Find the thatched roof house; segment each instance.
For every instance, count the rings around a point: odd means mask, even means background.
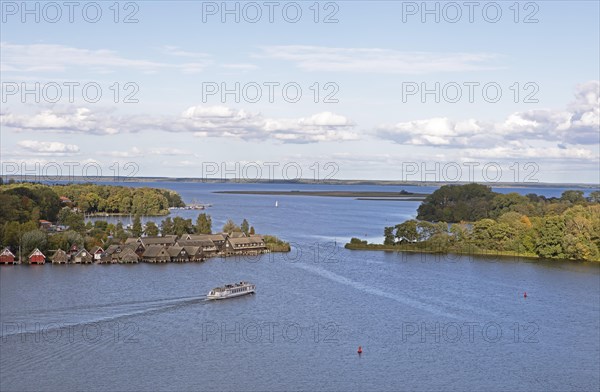
[[[58,248],[51,258],[52,264],[67,264],[69,260],[69,258],[67,254],[64,250]]]

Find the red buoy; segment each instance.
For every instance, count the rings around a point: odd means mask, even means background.
[[[362,354],[362,348],[363,347],[359,346],[357,352],[359,355]]]
[[[527,294],[528,293],[524,292],[524,298],[527,298]]]

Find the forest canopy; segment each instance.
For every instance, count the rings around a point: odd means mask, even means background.
[[[74,208],[81,212],[88,214],[98,213],[144,215],[167,215],[169,207],[181,207],[185,206],[179,194],[170,190],[145,187],[137,188],[120,186],[88,184],[48,185],[36,183],[14,183],[10,184],[0,185],[0,225],[9,222],[17,222],[21,223],[43,219],[53,222],[57,220],[59,211],[66,206]]]
[[[355,237],[346,246],[351,249],[365,249],[398,250],[449,253],[500,254],[549,259],[562,259],[600,261],[600,191],[593,191],[587,198],[581,190],[566,190],[558,197],[546,197],[534,194],[521,195],[516,193],[503,194],[494,192],[489,187],[477,184],[443,186],[427,197],[419,207],[417,218],[384,228],[384,244],[369,244]]]

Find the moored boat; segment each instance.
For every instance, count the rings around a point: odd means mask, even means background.
[[[228,284],[221,287],[214,288],[208,293],[207,298],[210,299],[223,299],[235,297],[253,293],[255,292],[255,285],[248,282],[240,281],[242,282],[232,284]]]

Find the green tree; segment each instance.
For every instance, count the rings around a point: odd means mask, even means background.
[[[578,260],[600,260],[600,251],[596,241],[599,234],[595,232],[595,228],[594,219],[600,219],[594,211],[598,210],[598,206],[591,206],[585,207],[578,205],[570,208],[563,213],[563,217],[565,224],[565,235],[563,238],[562,247],[567,257]]]
[[[40,251],[45,252],[47,251],[47,237],[46,233],[40,230],[32,230],[34,231],[29,231],[23,234],[22,239],[22,251],[24,256],[30,254],[34,249],[38,248]]]
[[[21,231],[19,222],[15,221],[10,221],[12,222],[7,222],[4,226],[4,232],[3,245],[10,247],[15,252],[19,246],[21,238]]]
[[[245,219],[243,219],[243,221],[240,226],[241,231],[246,235],[248,235],[249,231],[249,224],[247,220]]]
[[[562,201],[573,204],[581,204],[585,202],[584,193],[583,191],[575,190],[567,190],[562,193],[560,199]]]
[[[444,253],[449,250],[451,238],[448,232],[443,232],[439,233],[434,233],[427,241],[427,246],[431,251]]]
[[[255,230],[253,226],[251,226],[249,232],[250,235],[255,235]]]
[[[505,213],[512,211],[520,210],[524,212],[527,210],[527,206],[529,206],[529,200],[528,198],[517,193],[510,193],[506,194],[496,194],[491,201],[491,206],[490,217],[496,218]]]
[[[455,242],[467,242],[469,239],[470,235],[470,231],[468,226],[464,223],[456,223],[451,225],[450,231],[452,234],[452,240]]]
[[[200,234],[212,234],[212,220],[210,216],[205,213],[201,213],[200,215],[199,213],[196,223],[196,232]]]
[[[474,223],[473,226],[471,238],[476,246],[482,249],[491,249],[492,239],[494,235],[496,227],[496,221],[489,219],[483,219]]]
[[[492,208],[491,201],[496,194],[487,186],[473,183],[464,185],[444,185],[426,197],[418,209],[417,219],[436,222],[441,221],[449,222],[453,223],[463,221],[474,221],[488,217]]]
[[[122,241],[126,239],[128,236],[123,227],[123,224],[119,221],[116,225],[114,237],[117,239]]]
[[[164,237],[166,235],[170,235],[174,234],[174,228],[172,219],[169,217],[168,217],[161,222],[161,233]]]
[[[433,223],[425,221],[419,221],[416,225],[417,234],[418,240],[423,241],[427,240],[436,235],[448,234],[448,224],[444,222]]]
[[[362,240],[358,238],[353,237],[352,239],[351,237],[350,243],[356,245],[366,245],[369,243],[365,240]]]
[[[384,245],[393,245],[395,244],[394,227],[385,227],[384,230]]]
[[[159,232],[159,229],[155,222],[151,221],[149,221],[146,223],[146,227],[145,234],[148,236],[157,236]]]
[[[94,227],[100,230],[107,231],[108,227],[108,223],[106,221],[98,220],[94,222]]]
[[[414,220],[409,220],[395,226],[396,231],[395,235],[396,239],[400,240],[404,238],[411,242],[415,241],[419,239],[419,234],[417,228],[418,221]]]
[[[69,229],[79,232],[83,232],[85,229],[85,223],[83,215],[72,211],[69,207],[65,207],[61,209],[58,215],[58,219],[59,223],[65,226],[69,227]]]
[[[565,254],[563,250],[563,240],[565,233],[565,226],[563,218],[560,216],[551,216],[542,218],[541,224],[537,231],[538,236],[535,247],[535,251],[538,256],[546,258],[565,258]]]
[[[8,222],[21,222],[26,221],[28,217],[23,210],[18,196],[9,194],[5,192],[0,192],[0,223],[4,224]]]
[[[135,237],[140,237],[142,234],[143,230],[140,216],[138,215],[137,214],[134,218],[132,228],[132,235]]]
[[[69,250],[72,245],[76,245],[81,248],[84,244],[84,240],[83,236],[79,233],[71,230],[65,232],[52,235],[48,237],[48,249],[58,249]]]
[[[173,234],[180,236],[184,234],[192,234],[194,231],[194,227],[191,219],[185,219],[180,217],[176,217],[174,218],[173,219]]]

